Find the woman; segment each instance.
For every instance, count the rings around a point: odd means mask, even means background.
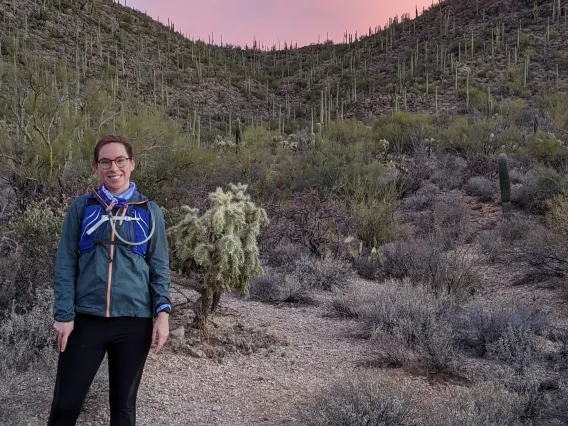
[[[171,311],[168,253],[163,214],[157,206],[139,193],[130,176],[135,167],[135,161],[130,140],[120,136],[107,136],[99,141],[94,150],[93,169],[102,182],[94,194],[80,196],[74,201],[66,215],[56,259],[54,283],[54,326],[60,351],[54,395],[48,426],[75,425],[88,390],[106,353],[108,357],[111,426],[135,425],[137,393],[147,355],[153,344],[157,353],[165,343],[169,332],[168,316]]]

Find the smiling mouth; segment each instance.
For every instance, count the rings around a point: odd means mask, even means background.
[[[109,179],[113,180],[117,180],[121,178],[123,176],[118,175],[116,176],[108,176]]]

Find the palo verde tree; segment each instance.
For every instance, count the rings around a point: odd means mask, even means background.
[[[247,185],[241,184],[231,184],[229,191],[225,192],[220,188],[209,195],[211,206],[202,216],[198,216],[198,210],[187,206],[180,208],[184,216],[167,231],[171,241],[173,259],[185,276],[197,268],[204,276],[204,292],[196,305],[194,325],[201,330],[206,329],[208,316],[218,303],[222,293],[236,289],[246,298],[249,294],[251,279],[264,273],[260,265],[257,239],[262,228],[267,226],[269,221],[265,210],[255,205],[246,193]]]

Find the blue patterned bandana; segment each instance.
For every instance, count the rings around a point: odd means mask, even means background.
[[[112,208],[116,207],[120,208],[124,208],[127,204],[128,200],[133,196],[137,189],[137,187],[135,183],[131,181],[128,189],[124,192],[118,196],[113,195],[106,187],[103,182],[96,191],[97,195],[109,206]]]

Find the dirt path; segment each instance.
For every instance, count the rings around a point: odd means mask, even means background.
[[[372,357],[372,347],[368,340],[359,337],[362,325],[355,320],[330,316],[333,297],[329,292],[315,295],[318,304],[314,306],[288,305],[278,307],[259,302],[242,300],[235,295],[225,295],[214,321],[218,325],[213,334],[224,342],[217,345],[213,336],[207,343],[194,330],[186,329],[184,339],[171,338],[163,353],[149,356],[138,399],[138,426],[180,425],[217,426],[235,426],[258,425],[283,426],[300,425],[296,418],[299,406],[315,393],[319,387],[333,379],[353,372]],[[568,323],[568,310],[565,296],[559,288],[546,283],[525,282],[519,285],[529,268],[513,263],[488,263],[474,246],[476,270],[482,275],[483,286],[474,296],[483,303],[492,304],[513,300],[528,305],[536,303],[550,316],[554,324],[566,327]],[[108,425],[107,385],[105,380],[95,383],[95,397],[88,401],[78,425]],[[465,197],[471,212],[471,221],[475,233],[496,227],[500,220],[500,209],[497,203],[480,203],[471,197]],[[411,377],[401,369],[382,370],[382,373],[396,377],[397,383],[409,385],[418,392],[432,396],[437,390],[419,377]],[[189,321],[178,313],[171,321],[172,330]],[[45,424],[40,421],[26,424]]]
[[[221,358],[196,358],[185,353],[175,353],[171,348],[159,355],[150,354],[141,386],[138,401],[138,426],[174,425],[235,426],[264,424],[278,426],[293,425],[297,404],[303,402],[321,385],[334,377],[346,374],[367,358],[370,349],[367,341],[356,336],[361,327],[356,321],[329,317],[331,310],[328,304],[332,297],[328,295],[319,295],[320,306],[290,306],[276,307],[258,302],[241,300],[233,295],[226,296],[215,319],[221,333],[229,331],[231,327],[250,331],[250,337],[264,339],[265,333],[280,342],[249,355],[238,352],[228,354]],[[84,424],[108,424],[107,408],[93,406],[84,417]]]

